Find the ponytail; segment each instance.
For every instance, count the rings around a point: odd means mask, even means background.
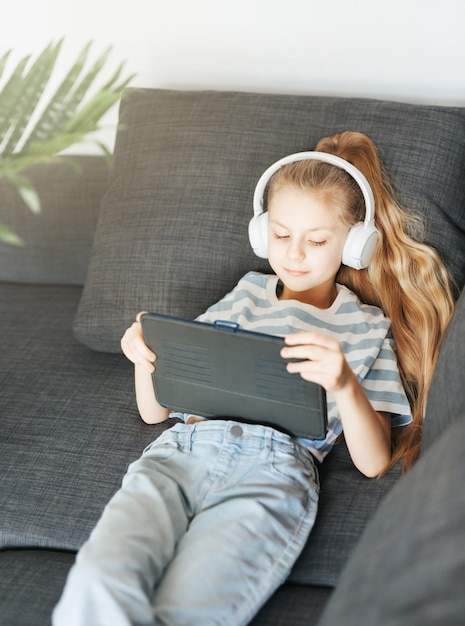
[[[372,188],[375,200],[375,222],[380,234],[380,239],[376,253],[368,268],[364,270],[355,270],[342,265],[336,280],[354,291],[362,302],[379,306],[391,320],[401,378],[411,406],[413,421],[410,425],[394,430],[393,437],[394,447],[391,465],[403,458],[405,470],[411,466],[420,449],[422,428],[428,392],[442,340],[453,310],[454,301],[446,269],[435,250],[420,242],[421,221],[408,213],[397,204],[391,185],[383,169],[374,143],[364,134],[350,131],[320,140],[315,150],[331,153],[341,157],[353,164],[366,176]]]

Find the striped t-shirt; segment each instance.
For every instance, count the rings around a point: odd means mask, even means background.
[[[361,303],[355,294],[343,285],[337,285],[338,295],[330,308],[322,309],[294,300],[279,300],[277,294],[278,276],[250,272],[243,277],[232,291],[196,319],[200,321],[212,323],[218,320],[226,320],[238,323],[243,329],[281,336],[302,331],[318,331],[339,341],[347,360],[357,377],[374,409],[391,414],[391,426],[400,426],[412,421],[409,404],[400,378],[389,321],[379,308]],[[325,439],[319,440],[298,439],[321,461],[331,449],[336,439],[342,433],[342,426],[332,393],[327,392],[328,426]],[[172,413],[171,417],[187,418],[186,414]]]

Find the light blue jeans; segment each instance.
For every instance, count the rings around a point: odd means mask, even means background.
[[[240,424],[230,421],[208,421],[194,425],[177,424],[149,446],[140,459],[130,465],[121,488],[110,501],[89,539],[80,550],[53,616],[54,626],[133,626],[137,625],[222,626],[247,624],[274,591],[286,578],[304,546],[316,516],[318,496],[318,479],[311,453],[287,435],[265,426]]]

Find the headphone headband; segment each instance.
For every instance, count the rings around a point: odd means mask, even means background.
[[[328,163],[336,166],[350,174],[359,186],[363,194],[366,209],[364,223],[367,224],[374,221],[375,205],[373,193],[369,182],[359,169],[344,159],[335,155],[329,153],[316,151],[308,151],[288,155],[279,160],[266,169],[260,178],[255,189],[253,203],[255,216],[260,215],[263,211],[263,198],[266,187],[272,176],[280,169],[284,166],[291,163],[304,160],[315,160]]]
[[[365,204],[365,217],[364,221],[353,225],[350,229],[342,253],[342,264],[357,269],[367,268],[375,252],[379,238],[379,233],[374,223],[375,209],[374,195],[367,179],[355,166],[338,156],[328,153],[315,151],[297,153],[286,156],[270,166],[261,176],[256,186],[253,201],[254,215],[249,223],[249,240],[256,255],[262,258],[268,258],[268,212],[264,211],[263,200],[266,187],[274,173],[287,164],[303,160],[316,160],[334,165],[344,170],[355,180],[362,192]]]

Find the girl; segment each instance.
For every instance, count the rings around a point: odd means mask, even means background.
[[[203,420],[201,416],[170,414],[183,420],[165,432],[129,468],[121,488],[108,505],[89,540],[80,551],[54,615],[54,624],[113,624],[237,625],[246,624],[286,577],[304,545],[315,519],[319,489],[316,462],[322,461],[342,431],[355,466],[367,476],[376,477],[401,458],[409,468],[418,450],[426,396],[439,348],[453,305],[446,272],[435,252],[412,237],[415,222],[396,203],[372,141],[361,133],[348,132],[321,140],[314,152],[278,167],[268,184],[267,213],[258,213],[262,243],[275,275],[247,274],[230,294],[198,318],[202,321],[229,319],[251,330],[284,335],[286,347],[281,351],[289,372],[324,386],[328,399],[328,430],[324,441],[297,440],[270,427],[223,420]],[[142,419],[150,424],[166,420],[170,413],[156,402],[151,376],[156,358],[143,341],[139,313],[122,338],[122,351],[135,365],[136,398]],[[359,266],[346,258],[348,241],[358,237],[358,224],[363,221],[370,229]],[[376,229],[372,223],[373,201],[376,208]]]

